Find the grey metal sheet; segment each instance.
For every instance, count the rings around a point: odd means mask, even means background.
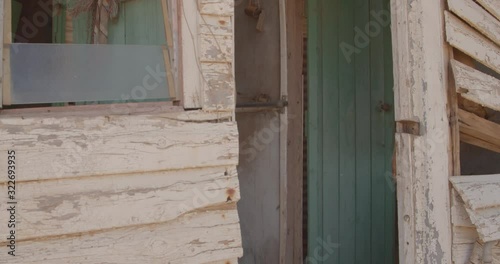
[[[155,99],[169,99],[168,84],[166,77],[163,50],[161,46],[115,45],[83,45],[73,44],[69,45],[53,44],[11,44],[11,92],[13,104],[110,101],[141,101]]]

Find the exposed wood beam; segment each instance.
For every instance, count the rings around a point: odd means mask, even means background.
[[[283,66],[287,68],[286,78],[288,98],[287,117],[287,125],[288,125],[286,142],[287,146],[287,161],[286,165],[287,177],[287,181],[286,185],[287,191],[287,237],[285,255],[281,263],[291,263],[296,264],[303,263],[303,234],[302,230],[303,204],[303,97],[303,78],[302,74],[303,66],[303,37],[304,32],[303,21],[305,4],[303,0],[287,1],[285,2],[286,24],[286,28],[281,28],[286,30],[286,62]]]
[[[410,5],[406,1],[392,0],[391,3],[395,90],[395,111],[396,121],[407,120],[414,120],[421,123],[422,132],[419,136],[403,133],[396,133],[396,168],[399,236],[399,262],[407,264],[426,263],[451,263],[451,250],[452,246],[450,212],[449,177],[453,174],[450,165],[452,160],[449,118],[447,108],[447,91],[449,83],[448,75],[449,47],[445,44],[444,29],[445,0],[425,1],[413,1]]]
[[[500,125],[495,123],[479,117],[466,111],[459,109],[459,116],[461,139],[464,142],[470,144],[493,151],[500,153]]]

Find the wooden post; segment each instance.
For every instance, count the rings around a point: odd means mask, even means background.
[[[286,90],[286,94],[289,102],[286,113],[285,118],[287,118],[287,130],[284,134],[286,149],[286,162],[284,165],[286,169],[286,181],[282,182],[282,187],[287,188],[283,198],[286,202],[286,208],[285,215],[281,215],[286,221],[281,220],[280,224],[286,223],[285,233],[283,235],[284,241],[280,241],[280,263],[303,263],[303,251],[302,216],[303,210],[302,206],[303,202],[303,79],[302,75],[303,65],[303,21],[305,4],[303,0],[296,0],[292,1],[283,1],[281,7],[284,8],[284,16],[282,30],[285,30],[284,34],[282,47],[286,44],[286,48],[282,54],[284,60],[282,72],[283,76],[282,83],[287,84],[282,88]]]
[[[447,101],[449,48],[445,42],[444,29],[444,18],[445,0],[391,0],[395,86],[395,108],[396,122],[407,120],[420,122],[420,132],[415,135],[401,130],[396,132],[396,166],[398,209],[399,243],[399,255],[400,263],[451,263],[450,187],[448,181],[452,171],[450,164],[452,155],[449,121],[447,110]]]

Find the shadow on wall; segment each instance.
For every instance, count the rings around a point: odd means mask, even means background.
[[[477,175],[492,174],[496,174],[500,173],[500,153],[498,153],[491,151],[478,147],[464,143],[461,143],[461,165],[462,175]],[[488,120],[495,122],[500,124],[500,112],[490,111],[488,114]]]

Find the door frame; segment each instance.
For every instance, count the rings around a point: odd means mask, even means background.
[[[303,188],[304,148],[303,144],[304,124],[304,91],[303,82],[304,46],[303,39],[305,32],[305,20],[306,0],[279,0],[280,6],[281,88],[282,99],[288,102],[281,116],[287,122],[280,122],[283,126],[281,131],[280,148],[280,263],[303,263],[304,258],[303,253]]]

